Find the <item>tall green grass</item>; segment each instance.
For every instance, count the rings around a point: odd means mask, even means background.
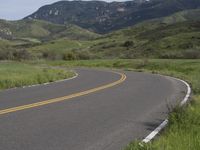
[[[39,84],[48,82],[52,82],[57,80],[64,79],[74,76],[74,74],[73,72],[61,69],[54,69],[45,67],[41,67],[27,64],[16,62],[0,62],[0,89],[6,89],[15,87],[19,87],[27,85]]]

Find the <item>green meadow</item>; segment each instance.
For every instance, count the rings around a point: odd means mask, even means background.
[[[0,88],[1,90],[16,87],[20,87],[28,85],[39,84],[45,83],[47,82],[51,82],[55,81],[72,77],[75,75],[72,71],[61,69],[55,69],[44,66],[35,66],[33,65],[16,62],[0,62]]]

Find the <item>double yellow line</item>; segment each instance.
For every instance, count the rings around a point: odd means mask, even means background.
[[[2,110],[0,110],[0,115],[11,113],[23,110],[37,107],[50,104],[59,102],[69,100],[73,98],[82,96],[102,90],[115,86],[125,81],[126,79],[126,75],[122,73],[117,72],[113,72],[118,74],[122,77],[120,79],[114,82],[98,87],[88,90],[81,92],[76,93],[66,96],[52,99],[46,100],[39,102],[34,103],[20,106],[15,107]]]

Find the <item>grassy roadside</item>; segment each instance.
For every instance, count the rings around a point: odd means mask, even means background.
[[[70,67],[73,66],[96,67],[117,68],[129,70],[146,71],[154,73],[158,73],[172,76],[180,78],[190,83],[192,87],[193,92],[193,96],[192,101],[187,107],[175,109],[173,113],[170,114],[169,119],[169,124],[165,130],[162,133],[158,139],[146,145],[142,146],[139,145],[139,142],[134,142],[128,145],[124,150],[196,150],[200,149],[200,74],[199,76],[200,70],[200,60],[140,60],[121,60],[109,60],[75,61],[69,61],[67,62],[63,61],[47,62],[47,64],[55,66],[66,66]]]
[[[74,74],[73,72],[61,69],[55,69],[44,67],[27,64],[16,62],[0,62],[0,90],[5,89],[16,87],[19,87],[27,85],[39,84],[48,82],[52,82],[57,80],[69,78],[75,75]]]

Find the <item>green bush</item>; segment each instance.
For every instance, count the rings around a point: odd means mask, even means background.
[[[64,54],[63,55],[63,60],[76,60],[77,58],[76,54],[72,52],[68,52]]]
[[[129,47],[135,46],[134,45],[133,41],[125,41],[123,45],[123,46],[128,48]]]
[[[29,59],[27,60],[31,59],[31,53],[28,51],[24,49],[16,49],[18,50],[13,50],[12,56],[13,54],[13,59],[16,60],[21,61],[19,60],[24,60]]]
[[[42,58],[50,60],[57,60],[62,59],[62,55],[53,51],[46,51],[42,52]]]
[[[88,60],[93,58],[92,54],[88,51],[79,51],[81,52],[77,52],[77,58],[80,60]]]
[[[187,50],[183,52],[183,56],[184,58],[193,59],[199,59],[200,57],[200,50],[194,49],[191,49]]]
[[[8,48],[7,50],[0,50],[0,60],[16,60],[20,61],[23,60],[27,60],[32,59],[32,54],[28,51],[25,49],[12,49]]]

